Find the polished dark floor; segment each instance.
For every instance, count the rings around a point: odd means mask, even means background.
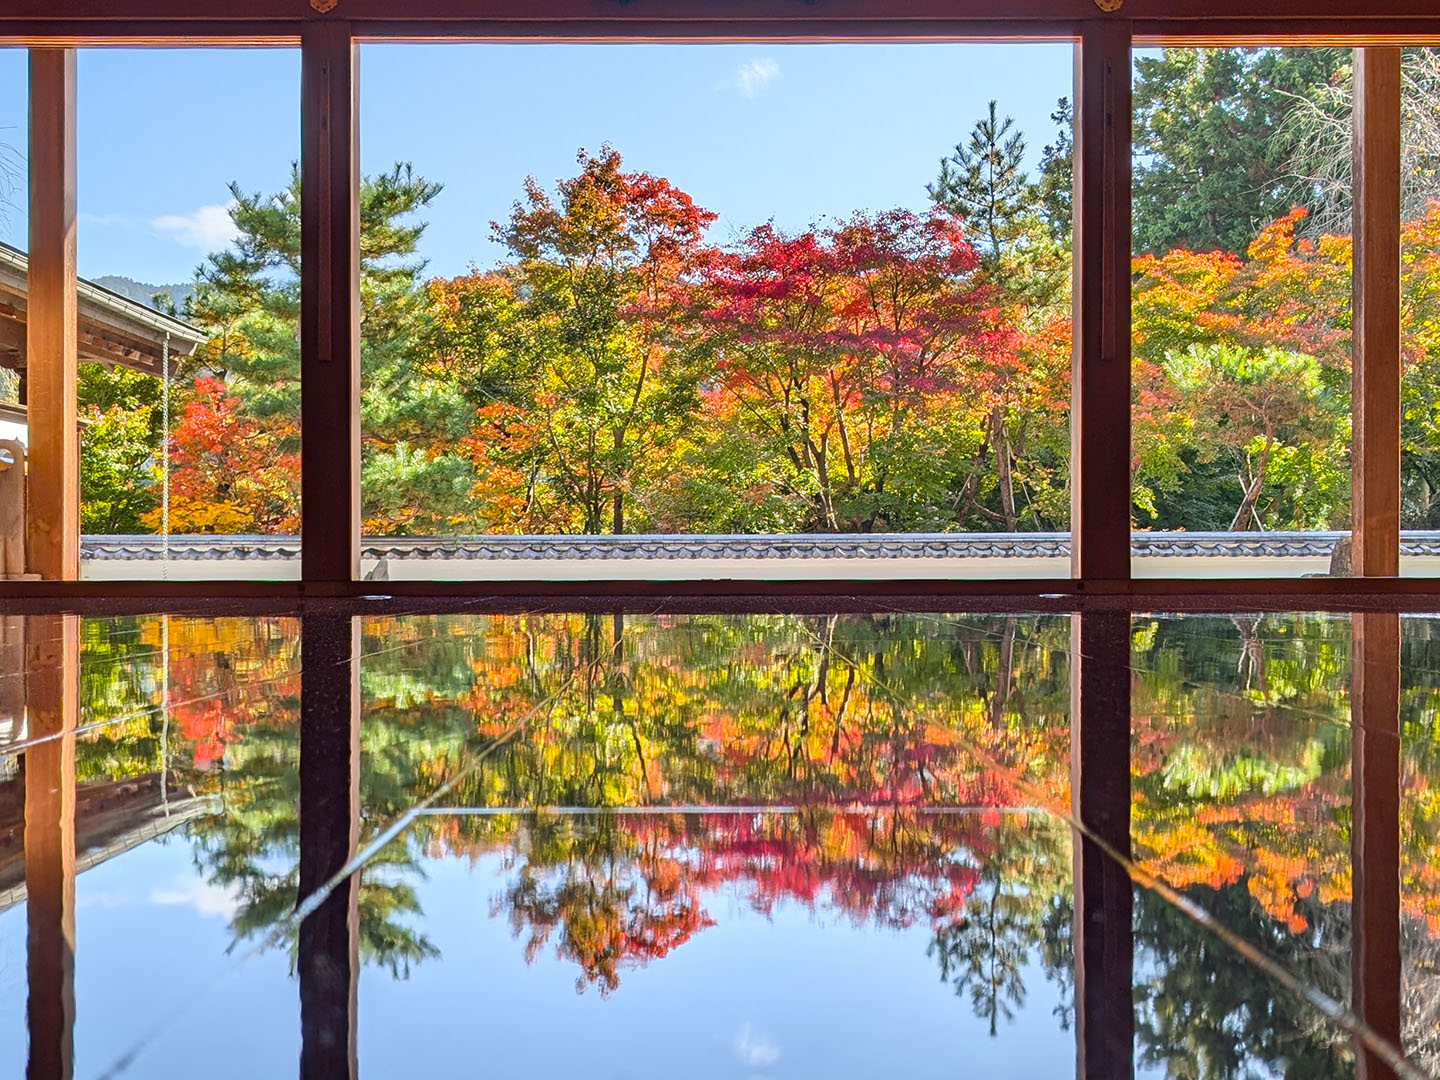
[[[1431,1076],[1440,1072],[1440,619],[1406,615],[430,615],[367,617],[315,613],[268,618],[0,616],[0,1075],[46,1077],[432,1076],[646,1078],[1266,1077]]]

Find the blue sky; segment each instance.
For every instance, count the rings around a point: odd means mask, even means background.
[[[902,929],[856,924],[821,904],[813,911],[786,899],[761,915],[740,888],[706,889],[701,901],[715,924],[644,968],[623,967],[614,994],[577,993],[575,962],[557,957],[553,941],[525,960],[525,938],[492,909],[516,875],[496,854],[477,859],[424,858],[421,873],[398,875],[415,889],[424,918],[401,919],[427,935],[440,953],[398,981],[380,967],[363,968],[359,990],[359,1051],[367,1076],[574,1076],[577,1045],[586,1047],[588,1077],[608,1078],[686,1075],[701,1080],[796,1080],[855,1076],[1002,1076],[1023,1080],[1058,1076],[1075,1060],[1075,1038],[1055,1018],[1061,995],[1032,956],[1022,970],[1027,999],[992,1037],[965,997],[939,978],[928,922]],[[238,894],[197,872],[192,844],[178,831],[82,872],[76,883],[76,1076],[99,1077],[138,1050],[124,1077],[203,1076],[217,1080],[293,1075],[299,1051],[298,990],[283,948],[255,952],[255,940],[230,948]],[[16,904],[0,916],[0,1075],[22,1076],[26,1051],[25,908]],[[281,875],[293,866],[280,859],[268,868]]]
[[[446,187],[432,207],[422,249],[432,273],[455,274],[500,255],[489,238],[489,222],[506,214],[528,173],[548,184],[574,171],[576,150],[611,143],[633,168],[664,174],[720,216],[711,235],[722,241],[768,219],[792,229],[820,216],[923,203],[939,159],[973,124],[993,96],[1028,134],[1032,162],[1054,132],[1049,116],[1058,97],[1070,95],[1072,48],[1067,45],[472,45],[371,45],[361,49],[361,156],[367,174],[403,160]],[[226,240],[228,183],[270,192],[283,185],[298,151],[298,50],[88,50],[79,58],[79,256],[82,275],[121,274],[157,284],[188,280],[207,251]],[[24,247],[25,52],[0,49],[0,139],[19,152],[22,171],[0,237]]]

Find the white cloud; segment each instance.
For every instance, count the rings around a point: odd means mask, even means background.
[[[740,1062],[751,1069],[765,1069],[777,1063],[781,1055],[780,1047],[760,1033],[754,1031],[751,1025],[746,1023],[737,1034],[734,1043],[735,1054]]]
[[[729,79],[719,84],[721,88],[732,90],[744,98],[752,100],[756,98],[763,87],[780,76],[780,68],[777,62],[769,58],[757,58],[740,65]]]
[[[181,876],[173,880],[169,887],[157,888],[150,893],[151,903],[169,906],[188,906],[203,917],[233,918],[239,908],[239,894],[237,889],[212,884],[191,876]]]
[[[209,252],[221,249],[229,245],[237,236],[238,232],[230,216],[230,205],[205,205],[188,214],[176,215],[165,215],[151,219],[149,223],[154,232],[168,236],[177,243]]]

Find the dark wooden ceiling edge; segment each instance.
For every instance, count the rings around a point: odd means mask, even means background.
[[[401,19],[388,10],[384,15],[351,14],[348,20],[358,41],[487,41],[700,42],[729,40],[751,42],[927,41],[1062,42],[1076,39],[1086,18],[1067,5],[1068,15],[903,17],[881,6],[874,15],[837,17],[816,14],[766,17],[661,18],[624,12],[605,17],[536,18],[532,16],[472,18],[424,13]],[[259,18],[213,12],[208,4],[186,13],[145,17],[89,14],[63,17],[55,4],[43,13],[17,15],[0,10],[0,43],[16,45],[297,47],[302,25],[329,19],[312,14]],[[1298,1],[1254,16],[1139,15],[1130,22],[1137,46],[1257,43],[1306,45],[1425,44],[1440,41],[1440,14],[1301,13],[1305,5]],[[1089,15],[1104,19],[1097,9]]]
[[[1185,23],[1221,20],[1252,21],[1422,19],[1439,15],[1431,0],[1181,0],[1006,0],[1000,5],[991,0],[406,0],[402,5],[394,0],[3,0],[0,15],[33,21],[75,21],[262,22],[427,20],[448,23],[490,21],[571,23],[582,22],[688,22],[813,23],[829,21],[933,20],[987,22],[1072,22],[1078,20],[1147,21]]]

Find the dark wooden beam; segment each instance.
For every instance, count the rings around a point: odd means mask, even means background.
[[[1132,916],[1133,888],[1127,869],[1114,857],[1130,855],[1130,617],[1123,612],[1075,614],[1071,619],[1072,813],[1081,826],[1073,838],[1075,927],[1074,938],[1077,1080],[1120,1080],[1133,1075],[1134,1012],[1132,990],[1133,956]]]
[[[78,713],[78,617],[71,615],[32,616],[25,628],[27,665],[26,689],[29,738],[51,737],[32,744],[24,754],[25,796],[25,878],[27,893],[27,956],[29,1053],[27,1075],[32,1080],[67,1080],[73,1073],[75,922],[75,730]]]
[[[30,50],[29,156],[29,246],[27,316],[27,406],[30,420],[27,540],[29,570],[48,580],[73,580],[79,577],[79,523],[78,444],[75,437],[77,409],[76,140],[76,59],[74,49],[34,49]]]
[[[1075,578],[1122,582],[1130,577],[1131,485],[1129,427],[1131,384],[1130,355],[1131,161],[1130,24],[1110,20],[1087,23],[1075,53],[1072,396],[1071,418],[1072,570]]]
[[[1195,48],[1258,45],[1273,47],[1359,47],[1371,45],[1413,46],[1432,46],[1440,35],[1440,17],[1434,14],[1397,18],[1315,19],[1263,15],[1253,18],[1203,18],[1164,20],[1134,20],[1134,44],[1142,48],[1176,47]]]
[[[302,147],[301,464],[302,580],[319,583],[346,583],[359,576],[360,526],[359,455],[360,438],[358,140],[356,51],[347,22],[307,24],[302,37]]]
[[[347,614],[307,613],[302,618],[299,896],[302,903],[320,893],[321,904],[300,923],[297,964],[301,1006],[301,1080],[352,1080],[356,1075],[356,1017],[358,974],[358,871],[331,889],[332,878],[355,856],[359,835],[360,725],[359,620]]]
[[[443,15],[367,18],[351,24],[360,41],[561,41],[782,42],[786,41],[963,42],[1074,41],[1091,11],[1054,18],[962,16],[911,18],[893,9],[888,18],[827,17],[819,12],[803,20],[698,18],[684,21],[626,14],[622,8],[619,18],[503,19]],[[1440,15],[1369,15],[1346,18],[1315,18],[1264,14],[1252,17],[1143,18],[1132,20],[1136,47],[1220,47],[1243,45],[1347,47],[1378,44],[1427,46],[1440,37]],[[305,16],[292,13],[290,19],[196,17],[192,19],[114,18],[0,18],[0,43],[12,46],[296,47]]]
[[[1399,573],[1400,485],[1400,289],[1401,49],[1392,47],[1366,47],[1354,51],[1353,168],[1352,387],[1352,571],[1357,576],[1393,576]]]
[[[1400,684],[1400,622],[1398,614],[1356,614],[1352,621],[1351,726],[1352,738],[1352,868],[1353,872],[1352,945],[1352,1009],[1372,1032],[1396,1047],[1401,1047],[1400,826],[1401,776],[1399,714]],[[1356,1046],[1358,1080],[1394,1080],[1396,1074],[1389,1064],[1364,1045]]]
[[[720,21],[761,24],[831,21],[968,20],[979,22],[1077,21],[1101,16],[1103,10],[1095,0],[1009,0],[1003,6],[982,0],[908,0],[903,5],[880,0],[673,0],[550,0],[541,6],[526,0],[414,0],[399,11],[393,0],[338,0],[333,15],[347,20],[395,22],[398,18],[442,22],[492,21],[553,22],[639,21],[686,22]],[[292,24],[317,19],[312,6],[292,0],[128,0],[10,0],[7,16],[17,21],[175,22]],[[1290,18],[1364,24],[1377,20],[1418,21],[1433,13],[1411,0],[1271,0],[1262,6],[1242,0],[1209,0],[1200,6],[1192,0],[1124,0],[1124,18],[1185,25],[1207,19],[1266,23]]]
[[[1070,579],[935,580],[797,580],[401,581],[355,581],[333,586],[292,581],[152,581],[128,580],[61,582],[0,580],[0,598],[9,610],[53,611],[61,603],[68,610],[140,612],[173,604],[189,608],[197,601],[252,604],[254,610],[279,610],[302,601],[335,600],[392,612],[414,601],[463,603],[468,607],[487,600],[500,604],[546,602],[575,610],[599,603],[633,603],[646,610],[660,603],[669,610],[724,611],[742,605],[754,610],[787,610],[797,604],[863,610],[902,601],[933,610],[991,610],[1085,611],[1161,609],[1169,611],[1308,610],[1347,612],[1362,610],[1433,612],[1440,603],[1440,577],[1367,579],[1325,578],[1139,579],[1112,589]]]

